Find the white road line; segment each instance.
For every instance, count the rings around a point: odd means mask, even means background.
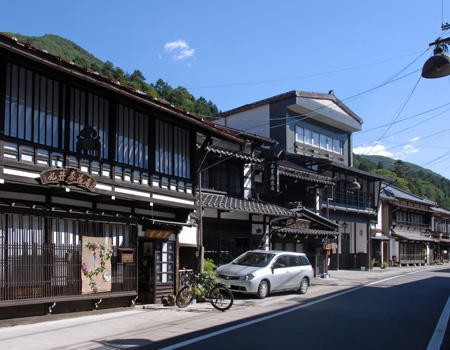
[[[449,296],[446,304],[442,312],[439,320],[436,326],[435,330],[429,343],[427,347],[427,350],[439,350],[441,346],[447,327],[448,320],[450,315],[450,296]]]
[[[331,295],[308,303],[293,307],[289,309],[272,314],[249,321],[225,328],[203,335],[159,349],[162,350],[170,350],[175,349],[195,343],[226,333],[230,332],[234,330],[258,323],[277,317],[302,309],[310,306],[316,304],[350,293],[354,292],[363,288],[378,284],[386,281],[425,271],[420,269],[419,271],[415,271],[404,274],[391,277],[376,281],[360,286]]]

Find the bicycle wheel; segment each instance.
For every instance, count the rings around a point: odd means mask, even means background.
[[[211,290],[209,298],[211,303],[213,307],[221,311],[225,311],[231,307],[233,303],[234,298],[232,293],[229,289],[224,286],[219,285],[215,285]]]
[[[195,295],[195,288],[192,286],[185,286],[177,293],[176,300],[176,305],[181,308],[187,307],[193,300]]]

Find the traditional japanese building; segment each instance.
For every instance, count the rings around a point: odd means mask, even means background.
[[[196,132],[229,140],[238,144],[244,142],[238,137],[167,103],[5,34],[0,34],[0,299],[1,317],[8,317],[133,304],[138,296],[141,302],[160,302],[161,298],[175,291],[180,254],[192,254],[199,245],[195,221],[190,218],[195,208],[194,189],[196,185]]]
[[[432,214],[431,233],[433,238],[439,240],[439,248],[435,254],[434,259],[439,259],[439,260],[449,262],[450,240],[450,211],[442,208],[436,207],[432,207]]]
[[[439,239],[435,237],[431,234],[432,226],[432,207],[436,207],[437,203],[431,201],[412,194],[408,192],[391,185],[383,184],[381,195],[381,205],[380,209],[374,237],[380,237],[380,247],[374,247],[374,254],[373,258],[380,263],[397,263],[403,265],[420,265],[427,264],[436,258],[439,250]]]
[[[280,205],[288,206],[292,203],[309,210],[333,223],[329,228],[327,235],[315,235],[317,250],[315,254],[322,259],[325,254],[331,268],[370,266],[370,225],[376,222],[376,218],[381,180],[389,180],[383,177],[353,168],[352,134],[361,130],[362,120],[333,94],[332,90],[328,94],[292,91],[227,111],[218,115],[217,122],[223,125],[257,133],[264,136],[276,139],[285,153],[278,163],[279,175],[284,178],[285,195],[273,200]],[[310,239],[311,235],[302,233],[303,238]],[[339,231],[331,227],[339,224]]]

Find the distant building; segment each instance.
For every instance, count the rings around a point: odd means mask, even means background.
[[[373,245],[374,258],[378,264],[389,263],[397,263],[401,265],[417,265],[428,264],[439,257],[439,239],[431,234],[433,210],[437,203],[431,201],[412,194],[406,191],[400,189],[392,185],[383,184],[381,195],[381,204],[379,210],[378,221],[372,241],[377,243]]]

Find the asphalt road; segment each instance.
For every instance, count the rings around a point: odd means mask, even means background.
[[[450,293],[450,269],[435,271],[425,271],[393,278],[367,286],[356,288],[325,297],[310,300],[305,304],[274,313],[248,319],[170,339],[150,345],[147,349],[175,348],[192,349],[301,349],[426,349],[429,343]],[[448,330],[442,349],[448,349]]]

